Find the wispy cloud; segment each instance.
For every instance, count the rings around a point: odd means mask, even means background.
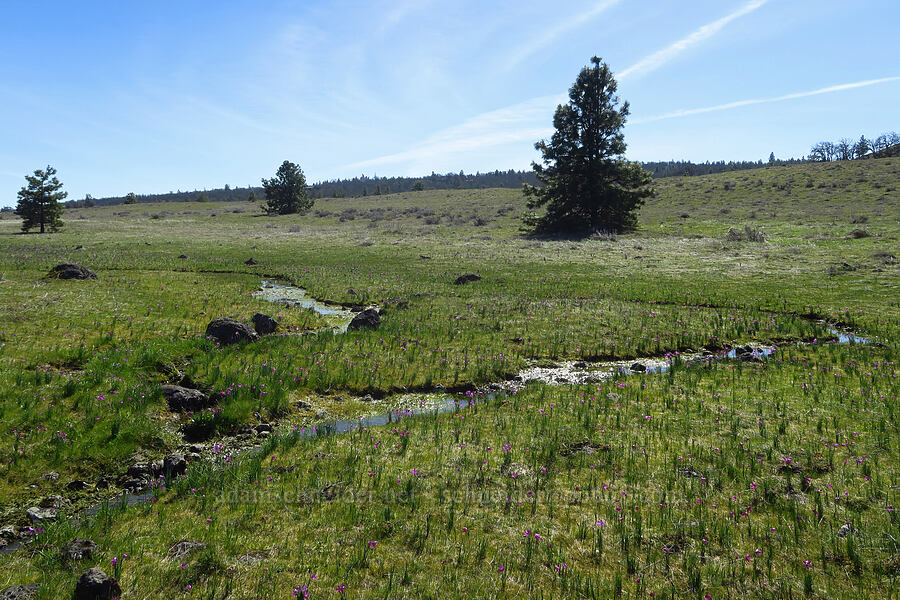
[[[553,129],[536,124],[547,121],[547,117],[559,103],[565,101],[565,94],[540,97],[515,105],[481,114],[467,120],[459,125],[436,132],[420,143],[415,145],[408,150],[344,166],[344,170],[365,169],[390,164],[397,164],[459,153],[463,153],[512,142],[532,141],[551,134]]]
[[[548,46],[557,40],[562,35],[590,21],[608,9],[619,3],[622,0],[603,0],[595,5],[590,9],[557,24],[532,40],[516,49],[510,58],[506,68],[511,69],[539,50]]]
[[[890,77],[836,85],[810,91],[793,93],[769,98],[751,99],[736,101],[708,107],[680,110],[660,115],[630,120],[630,124],[640,124],[675,118],[720,111],[747,106],[784,101],[837,92],[891,82],[900,81],[900,76]]]
[[[658,68],[683,52],[710,38],[731,22],[756,10],[766,4],[770,0],[752,0],[737,10],[713,22],[704,25],[687,36],[660,50],[644,58],[615,76],[620,80],[638,74],[644,74]]]
[[[404,151],[350,164],[343,167],[348,171],[415,162],[506,144],[535,140],[552,134],[552,128],[546,126],[556,106],[566,101],[566,94],[541,97],[475,116],[457,126],[442,130]],[[729,23],[763,6],[770,0],[752,0],[726,16],[701,27],[682,39],[644,58],[616,75],[617,79],[649,72],[660,67],[681,53],[712,37]],[[564,33],[586,22],[616,4],[620,0],[605,0],[597,4],[590,10],[561,23],[533,42],[521,48],[513,57],[511,64],[515,64],[539,49],[551,43]]]

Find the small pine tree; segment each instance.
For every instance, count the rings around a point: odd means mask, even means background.
[[[262,183],[268,204],[263,208],[270,214],[289,214],[307,212],[313,205],[312,199],[308,197],[306,181],[304,174],[298,165],[286,160],[282,163],[273,179],[262,179]]]
[[[63,226],[60,216],[62,211],[59,201],[67,197],[69,193],[61,191],[62,185],[55,175],[57,171],[49,165],[45,170],[36,170],[32,176],[25,175],[28,185],[21,188],[17,195],[18,201],[15,213],[23,219],[22,231],[27,233],[31,228],[40,227],[40,233],[44,233],[47,227],[54,232]]]

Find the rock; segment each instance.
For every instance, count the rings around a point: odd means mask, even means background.
[[[210,322],[207,326],[205,336],[214,338],[220,345],[225,345],[247,341],[255,341],[259,339],[259,335],[247,325],[231,318],[218,318]]]
[[[367,403],[373,402],[374,398],[369,394],[366,395],[360,398],[361,401]]]
[[[82,245],[78,245],[73,249],[78,250],[82,249],[85,247]]]
[[[40,587],[40,583],[31,583],[33,584],[17,585],[9,587],[0,592],[0,600],[29,600],[36,597]]]
[[[381,319],[379,311],[374,308],[369,308],[364,310],[355,316],[348,325],[347,330],[349,331],[358,330],[364,328],[377,328],[380,324]]]
[[[271,434],[271,432],[267,431],[263,431],[258,433],[258,437],[263,439],[268,438]]]
[[[39,505],[42,508],[58,508],[65,505],[69,504],[67,499],[59,495],[51,495],[42,499]]]
[[[255,331],[260,335],[265,335],[273,333],[278,328],[278,322],[271,316],[260,313],[256,313],[251,318]]]
[[[91,568],[81,576],[76,585],[73,598],[76,600],[109,600],[120,597],[122,592],[120,585],[116,579],[107,575],[100,568]]]
[[[57,517],[58,510],[54,508],[49,508],[31,507],[26,510],[26,515],[33,524],[36,524],[53,520]]]
[[[454,281],[454,285],[462,285],[471,282],[477,281],[482,278],[478,275],[470,273],[464,274],[460,276]]]
[[[97,275],[91,270],[81,265],[70,263],[63,263],[52,268],[48,274],[48,277],[62,279],[78,279],[82,280],[91,279],[97,279]]]
[[[186,462],[190,463],[195,462],[201,460],[202,456],[198,453],[192,452],[185,455]]]
[[[752,352],[745,352],[738,355],[738,359],[743,362],[762,363],[762,359],[757,355],[751,351]]]
[[[172,476],[179,476],[184,474],[187,469],[187,461],[184,455],[175,453],[177,454],[170,454],[164,458],[162,471],[165,475]]]
[[[73,480],[66,485],[66,489],[72,491],[80,491],[85,489],[90,486],[86,481],[78,480]]]
[[[173,385],[163,385],[161,389],[169,409],[174,412],[195,412],[208,407],[214,404],[207,395],[199,390]]]
[[[265,423],[254,426],[257,434],[265,433],[272,433],[273,429],[272,425]]]
[[[134,478],[126,477],[119,480],[119,485],[122,489],[133,492],[139,491],[145,488],[149,483],[149,479]]]
[[[846,523],[840,527],[837,533],[838,537],[846,537],[849,535],[856,533],[856,530],[848,523]]]
[[[15,539],[19,538],[16,527],[13,525],[7,525],[0,528],[0,538],[9,539]]]
[[[317,412],[314,416],[315,419],[320,420],[326,420],[331,418],[330,414],[323,410]]]
[[[41,475],[41,479],[47,481],[55,481],[59,479],[59,473],[54,471],[50,471],[52,472],[46,473]]]
[[[153,470],[149,463],[136,463],[130,466],[129,466],[126,472],[128,476],[136,478],[152,478]]]
[[[642,373],[646,372],[647,368],[646,366],[641,363],[636,362],[631,365],[629,369],[633,372],[638,373]]]
[[[202,550],[205,546],[203,542],[188,540],[182,540],[173,545],[169,550],[167,554],[167,557],[172,560],[179,560],[196,551]]]
[[[80,538],[76,538],[63,547],[61,552],[64,559],[73,561],[77,560],[88,559],[98,551],[98,546],[92,541]]]
[[[299,400],[294,403],[294,406],[299,410],[309,410],[313,407],[312,406],[309,402],[301,400]]]
[[[187,259],[188,257],[187,255],[183,254],[182,254],[177,257],[180,259]]]
[[[107,489],[111,485],[110,480],[104,477],[103,477],[99,479],[98,480],[95,485],[98,489]]]
[[[259,264],[258,263],[253,257],[250,258],[243,263],[246,265],[250,265],[250,266]]]

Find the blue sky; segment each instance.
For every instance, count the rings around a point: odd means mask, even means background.
[[[0,205],[14,205],[25,174],[51,163],[72,198],[238,186],[257,185],[286,159],[299,163],[310,181],[361,175],[398,175],[527,168],[537,156],[532,143],[552,133],[552,113],[591,56],[597,54],[617,73],[620,97],[632,105],[625,132],[629,158],[636,160],[729,160],[800,156],[815,142],[900,129],[900,42],[896,32],[900,11],[898,0],[614,0],[534,1],[404,0],[276,2],[78,2],[4,2],[0,22]]]

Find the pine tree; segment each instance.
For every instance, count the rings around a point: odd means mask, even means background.
[[[265,193],[267,204],[264,208],[269,214],[289,214],[305,212],[313,206],[313,201],[307,195],[307,188],[305,176],[299,166],[286,160],[279,168],[274,179],[262,179],[262,183]]]
[[[59,201],[67,197],[68,193],[61,190],[62,184],[54,175],[58,172],[48,164],[46,170],[36,170],[32,176],[26,175],[27,185],[21,188],[17,195],[18,201],[15,213],[23,219],[22,232],[28,232],[31,228],[39,227],[42,234],[47,226],[53,233],[63,226],[60,216],[62,211]]]
[[[554,118],[555,132],[549,142],[542,140],[534,145],[543,154],[543,164],[532,163],[536,177],[544,186],[525,186],[525,194],[530,196],[529,207],[535,208],[546,205],[546,214],[532,222],[537,232],[546,233],[588,234],[598,231],[621,231],[636,226],[636,211],[651,194],[651,175],[636,162],[624,160],[626,145],[621,130],[629,113],[627,101],[618,109],[617,84],[608,66],[597,57],[592,57],[592,67],[584,67],[570,91],[568,104],[558,106]]]

